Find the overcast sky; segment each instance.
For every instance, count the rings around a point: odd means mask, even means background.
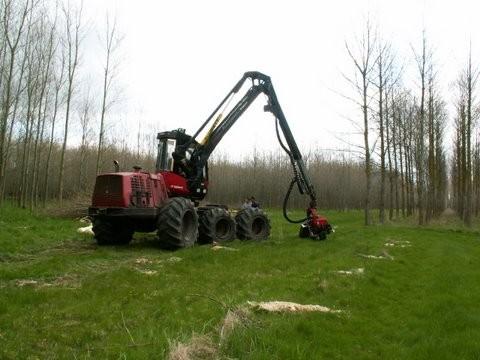
[[[84,14],[98,30],[104,22],[105,13],[116,14],[120,30],[125,36],[122,46],[122,65],[119,82],[123,89],[123,100],[109,116],[110,123],[119,123],[133,135],[141,121],[154,131],[158,131],[182,127],[192,134],[232,87],[245,71],[257,70],[271,76],[280,102],[299,145],[305,151],[314,147],[329,149],[347,147],[341,139],[351,142],[360,140],[351,134],[354,130],[346,117],[360,118],[360,111],[339,94],[353,95],[352,90],[341,74],[352,74],[352,65],[345,50],[345,41],[351,42],[360,32],[367,14],[376,22],[383,38],[391,42],[398,56],[398,63],[405,67],[405,82],[415,89],[412,47],[419,47],[423,27],[435,51],[435,58],[444,95],[447,100],[451,92],[451,85],[466,59],[471,37],[475,61],[479,60],[477,49],[480,45],[480,28],[475,20],[478,16],[480,8],[477,1],[417,1],[413,0],[391,1],[313,1],[245,0],[241,1],[211,0],[196,1],[120,0],[84,0]],[[237,123],[218,148],[220,152],[239,159],[256,147],[260,151],[277,149],[272,116],[261,111],[265,101],[262,96]],[[86,42],[85,62],[88,73],[95,74],[101,63],[98,46],[90,35]]]

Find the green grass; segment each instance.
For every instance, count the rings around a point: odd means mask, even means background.
[[[221,358],[263,359],[479,359],[480,355],[480,241],[478,233],[456,227],[439,225],[419,229],[408,222],[364,228],[361,212],[326,212],[338,231],[323,242],[298,239],[296,226],[284,222],[279,212],[272,212],[272,237],[261,243],[235,241],[230,245],[240,251],[212,251],[207,245],[169,253],[160,249],[151,235],[137,234],[134,242],[126,247],[97,247],[91,238],[76,234],[77,221],[36,216],[12,207],[0,208],[0,358],[12,359],[23,358],[112,358],[163,358],[174,341],[187,341],[194,334],[208,334],[217,343],[218,328],[227,311],[219,302],[229,307],[241,306],[248,301],[284,300],[307,304],[318,304],[345,311],[341,314],[275,314],[255,312],[245,325],[237,327],[222,345],[219,354]],[[357,253],[378,255],[385,249],[395,260],[376,260],[359,257]],[[412,246],[406,248],[384,248],[386,240],[409,240]],[[332,271],[364,267],[365,275],[341,276]],[[38,283],[19,286],[22,280],[33,280]],[[139,258],[147,258],[149,263],[136,263]],[[157,271],[154,275],[143,274],[145,270]],[[179,262],[171,261],[172,257],[182,258]]]

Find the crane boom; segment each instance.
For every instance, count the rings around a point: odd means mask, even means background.
[[[284,215],[290,222],[299,222],[305,220],[294,221],[288,218],[285,207],[292,188],[296,183],[301,194],[307,194],[311,200],[316,201],[316,193],[312,182],[308,174],[300,151],[278,100],[270,77],[257,71],[246,72],[201,126],[188,140],[177,143],[173,156],[175,163],[179,166],[187,181],[189,189],[199,189],[204,185],[205,177],[205,169],[210,156],[222,139],[235,123],[244,113],[260,94],[265,94],[268,100],[263,110],[271,113],[275,116],[277,137],[281,146],[288,155],[292,165],[294,176],[292,180],[284,202]],[[230,103],[234,95],[238,93],[245,83],[250,80],[251,85],[243,96],[224,117],[221,109]],[[203,141],[198,141],[197,137],[213,119],[213,124]],[[284,144],[280,135],[279,127],[286,143]],[[189,135],[181,135],[185,137]]]

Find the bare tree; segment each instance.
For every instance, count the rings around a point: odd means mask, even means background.
[[[41,18],[39,24],[39,38],[40,48],[38,49],[39,53],[40,64],[41,64],[38,94],[39,98],[38,102],[36,135],[35,138],[33,158],[32,183],[30,194],[30,210],[37,206],[38,200],[39,170],[42,147],[44,135],[46,116],[47,118],[48,94],[51,77],[52,64],[56,48],[55,44],[56,38],[56,19],[49,25],[46,13]]]
[[[78,188],[81,192],[85,192],[87,189],[88,178],[87,180],[88,161],[87,152],[88,150],[91,132],[91,119],[93,111],[93,100],[90,93],[90,88],[87,88],[86,92],[81,102],[78,107],[77,112],[78,110],[79,123],[81,127],[80,161],[78,167],[79,174],[78,175]]]
[[[416,137],[416,166],[417,188],[418,200],[417,198],[418,216],[418,221],[420,225],[424,225],[425,217],[425,172],[424,168],[425,160],[425,143],[424,139],[425,133],[425,99],[429,64],[432,56],[427,48],[427,40],[425,31],[422,32],[422,40],[421,51],[419,55],[414,49],[414,52],[417,68],[420,79],[420,98],[418,122],[418,133]]]
[[[36,111],[38,104],[38,91],[40,75],[40,63],[38,59],[37,47],[34,36],[28,36],[25,53],[27,58],[26,63],[26,105],[22,155],[19,193],[18,200],[21,207],[26,207],[28,196],[28,191],[30,184],[30,173],[31,169],[29,165],[31,156],[31,145],[34,134],[34,126]],[[32,12],[28,21],[28,31],[29,35],[34,34],[33,29],[34,17]]]
[[[361,107],[363,119],[364,158],[366,185],[366,190],[364,203],[365,225],[371,225],[371,220],[370,209],[371,205],[372,167],[370,143],[369,142],[369,122],[370,118],[369,111],[369,104],[370,100],[369,93],[369,88],[371,81],[371,76],[376,62],[375,59],[376,37],[374,33],[369,19],[367,19],[364,30],[361,37],[358,41],[357,48],[355,53],[347,43],[345,44],[349,56],[353,63],[360,78],[358,81],[350,81],[353,85],[361,98]]]
[[[1,24],[3,28],[2,34],[5,40],[5,49],[4,56],[8,66],[4,84],[5,92],[0,112],[0,180],[3,181],[4,173],[5,153],[5,146],[8,122],[9,117],[12,104],[12,90],[15,73],[14,73],[18,51],[18,47],[20,43],[28,15],[31,8],[31,4],[29,0],[24,1],[19,7],[13,0],[2,0],[3,14],[3,20]],[[3,195],[0,199],[0,203],[3,197]]]
[[[435,118],[434,140],[435,146],[435,202],[434,215],[437,216],[441,215],[446,208],[448,189],[448,184],[447,165],[444,142],[444,131],[448,116],[446,104],[443,100],[437,99],[434,104]]]
[[[415,99],[404,99],[406,100],[403,107],[403,119],[402,123],[403,129],[402,146],[404,150],[405,176],[405,186],[406,208],[406,215],[409,216],[413,215],[415,206],[415,201],[414,170],[414,157],[415,159],[414,150],[414,134],[415,126],[414,128],[416,108]]]
[[[25,44],[28,40],[28,35],[30,31],[30,26],[28,26],[26,32],[26,36],[24,36],[24,46],[22,47],[23,53],[19,55],[22,57],[22,58],[20,67],[18,71],[18,76],[16,80],[17,83],[14,98],[14,102],[12,114],[11,114],[8,127],[8,133],[4,150],[3,169],[6,169],[8,160],[10,155],[13,133],[16,124],[16,120],[19,108],[22,101],[21,96],[24,92],[25,88],[24,80],[27,56],[28,46]],[[6,175],[1,180],[1,188],[0,190],[2,201],[5,197]]]
[[[50,131],[50,135],[47,156],[46,161],[46,165],[44,177],[43,192],[43,205],[44,207],[49,196],[49,182],[52,153],[54,145],[55,135],[55,129],[58,112],[62,102],[62,95],[61,91],[63,87],[64,80],[65,74],[65,55],[63,51],[62,51],[60,56],[57,56],[56,65],[57,69],[53,79],[54,85],[54,90],[53,108],[51,116]]]
[[[383,41],[377,41],[377,52],[376,56],[377,74],[375,84],[378,91],[378,109],[377,114],[379,127],[380,149],[380,174],[381,172],[380,187],[379,222],[383,224],[385,221],[385,191],[386,169],[386,152],[388,148],[389,165],[391,166],[389,146],[389,140],[385,141],[385,131],[389,132],[389,125],[388,121],[389,113],[388,111],[389,91],[388,87],[392,81],[392,73],[393,57],[391,53],[391,48],[389,44]]]
[[[70,111],[75,82],[75,78],[80,57],[80,46],[83,39],[82,14],[82,3],[79,8],[74,10],[69,7],[64,7],[63,12],[65,19],[65,37],[63,40],[66,56],[66,70],[67,80],[66,101],[65,120],[63,140],[62,151],[60,157],[60,163],[58,187],[58,198],[61,204],[62,203],[64,190],[65,154],[68,138]]]
[[[479,70],[472,65],[471,50],[470,50],[466,67],[461,73],[458,79],[457,84],[458,91],[456,127],[456,151],[455,153],[457,157],[456,180],[457,189],[456,193],[457,211],[462,218],[467,226],[471,226],[472,206],[472,146],[471,142],[472,136],[472,128],[479,114],[476,98],[476,91],[479,75]]]
[[[477,134],[474,145],[472,160],[473,176],[472,175],[473,181],[473,187],[472,185],[474,196],[474,216],[478,216],[480,213],[480,140],[478,134]]]
[[[111,96],[112,84],[117,74],[119,62],[117,58],[115,58],[122,40],[118,33],[115,17],[112,23],[107,13],[105,35],[102,40],[104,47],[105,62],[103,72],[103,89],[102,102],[100,112],[100,126],[98,144],[96,166],[96,173],[98,174],[100,170],[102,153],[105,133],[105,118],[108,111],[115,101]]]
[[[400,93],[396,102],[396,120],[394,125],[398,131],[397,140],[398,151],[399,155],[400,175],[400,197],[401,201],[400,205],[402,217],[406,217],[406,163],[404,145],[404,138],[405,134],[404,123],[404,119],[406,112],[406,99],[404,95]]]
[[[466,194],[464,221],[467,226],[471,226],[472,200],[472,148],[471,144],[472,134],[472,128],[475,120],[474,115],[478,115],[478,111],[474,110],[476,100],[475,93],[479,75],[478,70],[473,68],[472,63],[471,48],[470,48],[467,67],[465,72],[466,92],[466,106],[467,104],[466,113],[467,122],[466,127],[466,152],[467,154],[465,170]]]

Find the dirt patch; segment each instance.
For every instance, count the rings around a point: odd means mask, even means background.
[[[39,284],[39,282],[35,280],[29,279],[19,279],[15,281],[16,285],[16,286],[20,287],[31,286],[35,286]]]
[[[138,269],[137,267],[137,271],[138,271],[143,274],[145,275],[152,276],[157,274],[159,272],[155,270],[142,269]]]
[[[386,259],[385,257],[381,256],[374,255],[368,254],[356,254],[359,256],[364,258],[373,259]]]
[[[395,240],[387,239],[387,241],[384,245],[384,246],[391,247],[396,247],[403,248],[410,247],[412,246],[410,242],[406,240]]]
[[[215,245],[211,247],[211,250],[216,251],[220,250],[233,251],[239,251],[238,249],[224,246],[216,245]]]
[[[196,335],[194,334],[187,343],[177,342],[171,345],[171,349],[167,357],[168,360],[194,360],[211,359],[215,358],[217,351],[217,347],[212,341],[210,337],[205,335]]]
[[[51,284],[50,282],[51,286],[72,287],[76,288],[81,286],[80,281],[78,278],[71,276],[62,276],[55,278]]]
[[[402,244],[388,243],[383,244],[388,247],[395,247],[404,248],[411,247],[411,245],[407,244]]]
[[[80,281],[78,278],[68,275],[55,278],[51,280],[41,279],[18,279],[14,281],[17,287],[32,287],[39,288],[58,287],[72,289],[78,289],[81,285]]]
[[[144,265],[152,264],[153,262],[153,261],[147,258],[143,257],[135,259],[135,264]]]
[[[78,320],[67,320],[60,324],[59,325],[59,326],[64,327],[78,327],[82,322]]]
[[[259,302],[248,301],[247,303],[252,309],[256,310],[260,310],[268,312],[287,312],[291,313],[308,312],[338,313],[342,313],[342,310],[336,310],[329,308],[325,306],[308,304],[307,305],[290,302],[281,301]]]
[[[143,274],[148,276],[152,276],[157,274],[159,272],[156,270],[154,270],[143,267],[146,266],[154,264],[154,261],[148,258],[144,257],[141,257],[136,259],[135,258],[134,263],[137,265],[133,267],[135,268],[134,269]]]
[[[182,258],[173,256],[173,257],[168,258],[166,261],[170,263],[176,263],[182,261]]]
[[[384,250],[380,255],[362,254],[361,253],[357,254],[359,256],[364,258],[382,260],[394,260],[394,257],[389,254],[388,253],[388,252]]]
[[[343,275],[360,275],[364,274],[364,268],[356,268],[358,269],[345,270],[341,270],[335,271],[336,274]]]

